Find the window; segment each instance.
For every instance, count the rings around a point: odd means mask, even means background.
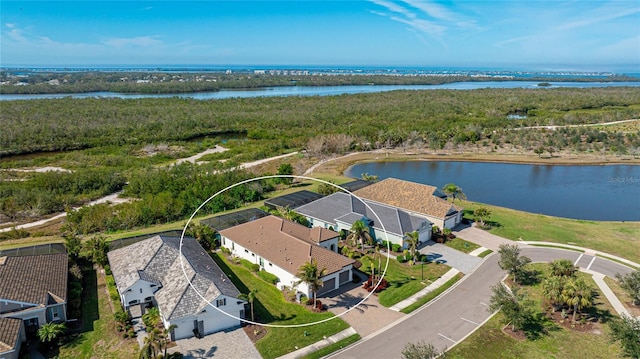
[[[220,299],[216,300],[216,307],[225,306],[226,304],[226,298],[222,298],[224,299]]]
[[[245,253],[249,253],[249,252],[246,248],[244,251]]]
[[[59,318],[59,314],[57,308],[52,308],[52,317],[53,319],[57,319]]]
[[[140,289],[140,293],[142,294],[143,293],[143,289],[141,287]]]

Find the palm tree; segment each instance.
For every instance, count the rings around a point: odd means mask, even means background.
[[[554,276],[566,277],[570,277],[574,276],[575,272],[577,271],[577,267],[568,259],[555,259],[550,264],[551,271]]]
[[[67,329],[65,323],[46,323],[39,329],[37,333],[39,338],[42,342],[52,342],[64,333]]]
[[[142,317],[142,319],[145,324],[148,328],[153,328],[157,327],[160,322],[160,315],[158,307],[153,307],[148,310]]]
[[[566,284],[566,278],[557,276],[552,276],[545,280],[542,284],[542,288],[544,297],[548,299],[552,304],[554,312],[559,309],[562,305],[564,301],[563,296],[563,291]]]
[[[244,300],[245,300],[250,303],[251,316],[251,320],[255,322],[254,315],[254,308],[253,304],[257,294],[258,290],[257,288],[253,288],[249,293],[245,294],[241,294],[238,298]]]
[[[303,264],[298,270],[296,276],[300,279],[294,283],[294,287],[302,283],[306,283],[313,295],[313,303],[315,306],[316,300],[316,292],[322,287],[323,283],[322,277],[326,276],[326,268],[319,270],[315,259],[311,259],[311,261]]]
[[[456,185],[452,183],[449,183],[444,186],[442,190],[447,196],[452,198],[452,202],[455,202],[455,199],[458,198],[462,200],[466,200],[466,196],[461,188]]]
[[[575,318],[577,311],[582,309],[592,304],[594,296],[593,288],[586,283],[583,278],[577,278],[568,282],[563,291],[562,296],[565,303],[573,308],[573,314],[572,321],[575,322]]]
[[[416,261],[416,254],[417,248],[419,241],[419,234],[416,230],[412,232],[406,232],[405,235],[404,241],[408,243],[409,245],[409,249],[414,262]]]
[[[167,358],[167,350],[168,344],[171,340],[170,335],[171,331],[175,330],[178,326],[175,324],[171,324],[169,327],[164,329],[162,337],[162,344],[164,347],[164,353],[163,358]]]
[[[144,339],[144,344],[141,350],[139,355],[139,359],[149,359],[156,358],[160,352],[162,339],[160,333],[157,329],[153,329],[147,333],[147,335]]]
[[[362,247],[364,246],[365,239],[369,245],[373,243],[373,239],[369,232],[369,227],[365,224],[363,220],[358,220],[352,224],[350,231],[346,238],[347,242],[352,242],[354,247],[359,241]]]

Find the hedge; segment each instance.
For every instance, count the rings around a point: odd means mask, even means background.
[[[271,284],[276,284],[279,282],[279,278],[275,275],[265,271],[266,270],[261,270],[257,273],[258,277]]]

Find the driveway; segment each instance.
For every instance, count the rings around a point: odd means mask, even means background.
[[[328,306],[328,310],[337,315],[355,329],[358,334],[362,337],[367,336],[381,329],[399,319],[405,316],[405,314],[394,311],[379,304],[378,299],[376,295],[372,295],[363,303],[355,307],[364,298],[370,293],[362,288],[362,282],[366,276],[363,272],[354,271],[354,275],[359,275],[362,280],[357,284],[352,283],[344,286],[338,290],[330,293],[326,296],[319,298],[322,302]]]
[[[238,328],[208,335],[201,339],[193,337],[176,341],[177,346],[169,349],[168,353],[178,352],[182,353],[185,359],[226,358],[260,359],[262,358],[242,328]]]
[[[454,268],[465,274],[471,273],[483,259],[478,257],[469,255],[440,243],[436,243],[432,241],[427,241],[424,245],[419,248],[419,252],[427,255],[430,261],[436,261],[445,264],[450,267]]]

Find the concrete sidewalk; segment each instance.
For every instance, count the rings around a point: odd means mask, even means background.
[[[598,273],[591,273],[595,282],[599,288],[619,315],[626,314],[624,315],[630,316],[630,314],[618,298],[612,291],[609,287],[604,280],[605,275]]]
[[[443,285],[452,278],[456,276],[460,271],[452,268],[442,276],[425,288],[408,298],[400,302],[389,308],[390,309],[395,311],[399,311],[403,309],[416,302],[420,298],[435,290]]]
[[[351,326],[349,328],[315,343],[300,349],[277,358],[278,359],[292,359],[299,358],[306,355],[319,350],[325,347],[335,343],[357,333]]]
[[[540,245],[572,249],[585,252],[587,254],[601,257],[606,259],[610,259],[619,262],[636,269],[640,269],[640,264],[639,264],[627,259],[603,252],[591,249],[568,244],[564,244],[552,242],[536,241],[524,241],[515,243],[523,243],[527,245]]]

